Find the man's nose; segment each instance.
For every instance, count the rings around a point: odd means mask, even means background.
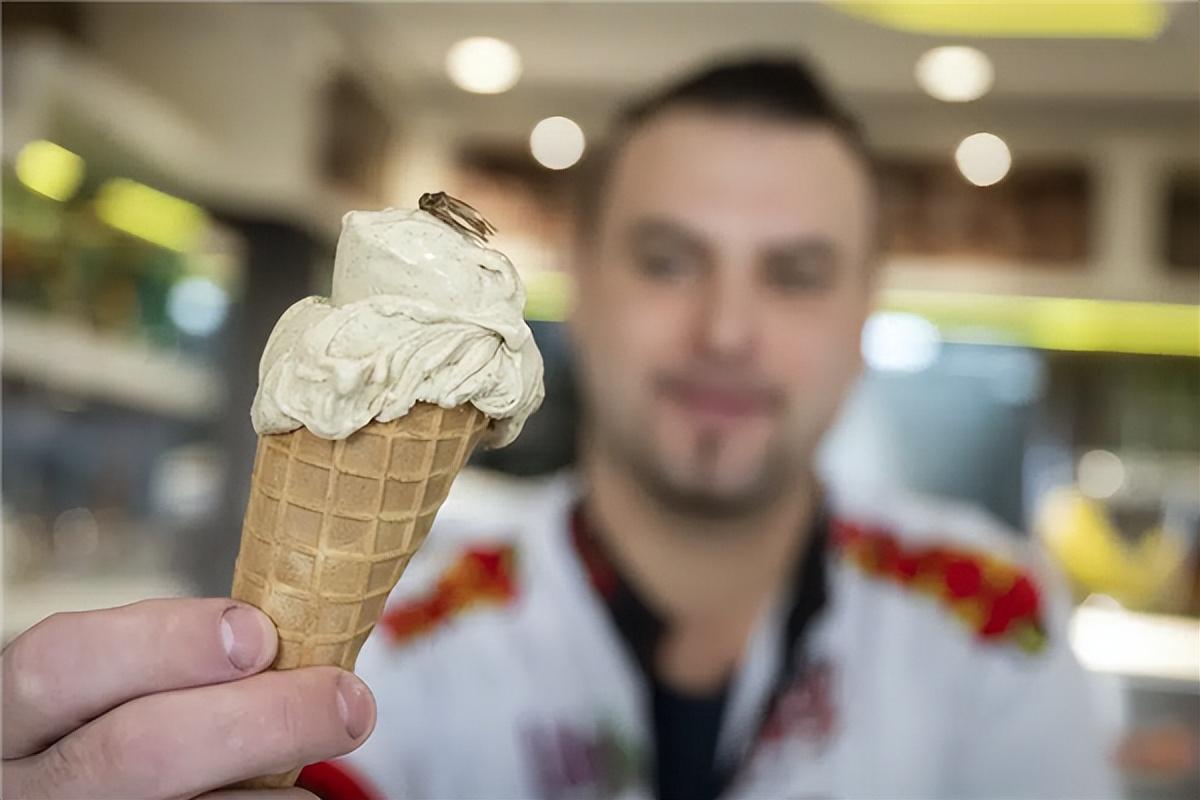
[[[721,270],[715,270],[707,282],[698,312],[696,345],[701,356],[723,362],[737,361],[749,357],[754,351],[757,326],[755,319],[752,286],[738,275],[721,274]]]

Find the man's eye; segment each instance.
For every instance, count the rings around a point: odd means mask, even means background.
[[[638,273],[646,277],[657,280],[672,280],[684,278],[694,271],[694,265],[691,260],[683,256],[665,253],[640,253],[634,259]]]
[[[829,270],[818,266],[789,261],[785,262],[767,263],[765,270],[767,282],[774,287],[789,291],[808,291],[826,288],[830,283],[830,277]]]

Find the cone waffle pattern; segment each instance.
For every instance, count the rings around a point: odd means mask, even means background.
[[[344,440],[323,440],[303,428],[290,433],[260,436],[231,596],[264,610],[278,628],[279,646],[274,669],[330,664],[352,671],[359,650],[380,617],[387,598],[410,559],[423,542],[452,483],[488,424],[488,419],[471,404],[448,410],[422,402],[400,419],[384,423],[374,421]],[[256,787],[292,785],[295,772],[252,782]]]

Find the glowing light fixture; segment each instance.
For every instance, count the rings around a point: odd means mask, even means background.
[[[228,313],[229,301],[227,293],[217,284],[205,277],[192,276],[175,283],[168,292],[167,301],[168,315],[178,328],[188,334],[199,337],[210,335],[220,328]]]
[[[968,102],[980,98],[991,89],[994,79],[994,70],[991,60],[980,49],[964,46],[945,46],[931,49],[923,54],[916,63],[914,72],[917,82],[925,92],[936,99],[948,102]]]
[[[197,245],[208,223],[207,214],[196,205],[129,179],[120,178],[107,181],[100,189],[95,200],[97,216],[112,227],[157,245],[180,252],[187,252]]]
[[[973,2],[931,2],[927,0],[840,0],[826,3],[834,10],[898,30],[928,34],[962,36],[1144,39],[1156,38],[1168,22],[1167,4],[1158,0],[1042,0],[1038,2],[1007,2],[1003,0],[977,0]]]
[[[990,186],[1003,179],[1010,169],[1012,160],[1008,146],[1001,138],[991,133],[982,132],[968,136],[960,142],[955,153],[955,160],[959,170],[968,181],[977,186]]]
[[[445,60],[445,68],[452,81],[460,88],[469,92],[481,94],[499,94],[511,89],[519,80],[522,70],[520,54],[513,45],[503,40],[491,37],[470,37],[457,42],[448,50]]]
[[[85,170],[84,160],[80,156],[55,143],[45,140],[36,140],[27,144],[19,151],[14,164],[15,173],[20,182],[33,191],[57,201],[66,201],[75,195],[83,181]]]
[[[928,320],[910,313],[885,311],[872,314],[864,326],[862,338],[862,353],[867,364],[872,368],[878,370],[908,372],[920,372],[930,367],[937,361],[941,348],[941,338],[937,327]]]
[[[1130,676],[1140,676],[1178,681],[1193,685],[1200,670],[1200,650],[1196,646],[1198,628],[1194,618],[1156,614],[1142,614],[1086,603],[1074,612],[1070,622],[1069,641],[1079,661],[1088,669]]]
[[[889,289],[884,293],[883,308],[927,320],[935,325],[942,342],[980,344],[999,343],[1042,350],[1160,355],[1200,358],[1200,305],[938,291]],[[528,301],[525,314],[529,319],[559,321],[567,318],[575,289],[567,273],[543,270],[527,278]]]
[[[534,128],[530,137],[530,147],[533,157],[541,164],[550,169],[559,170],[568,168],[578,162],[582,156],[586,145],[585,136],[579,125],[567,117],[556,116],[541,120]]]
[[[1080,458],[1077,468],[1077,478],[1080,490],[1085,496],[1101,500],[1109,498],[1116,494],[1125,483],[1125,470],[1121,459],[1115,454],[1106,450],[1092,450],[1087,452]]]
[[[1102,352],[1200,357],[1200,305],[1116,301],[1104,300],[908,290],[889,290],[885,297],[885,307],[919,315],[936,323],[944,340],[958,342],[988,342],[1000,338],[1008,343],[1041,349],[1076,352]]]

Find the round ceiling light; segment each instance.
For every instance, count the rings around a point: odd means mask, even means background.
[[[446,71],[453,82],[460,88],[469,92],[481,94],[499,94],[512,88],[519,80],[522,70],[520,54],[514,46],[503,40],[491,37],[471,37],[456,42],[447,52],[445,62]]]
[[[988,56],[974,47],[962,46],[944,46],[931,49],[923,54],[916,63],[914,73],[919,86],[932,97],[947,102],[969,102],[984,96],[992,87],[994,79],[994,68]]]
[[[561,116],[555,116],[541,120],[533,129],[530,136],[530,149],[533,156],[538,162],[549,169],[560,170],[568,168],[578,162],[584,153],[586,143],[584,133],[578,124],[569,118]]]
[[[959,170],[970,183],[979,186],[990,186],[1003,179],[1010,169],[1012,161],[1010,150],[1002,138],[990,133],[980,132],[967,137],[960,142],[955,153],[955,160]]]

